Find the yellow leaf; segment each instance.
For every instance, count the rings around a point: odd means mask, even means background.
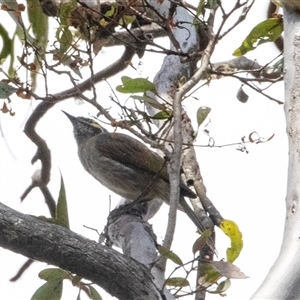
[[[232,263],[239,255],[243,247],[242,233],[240,231],[236,223],[230,220],[223,220],[220,225],[221,230],[230,238],[231,242],[231,247],[227,249],[227,261]]]
[[[102,27],[106,27],[109,23],[110,22],[106,21],[103,17],[99,22],[99,23]]]

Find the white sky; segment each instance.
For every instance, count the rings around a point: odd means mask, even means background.
[[[228,79],[212,82],[209,87],[204,87],[194,94],[199,99],[188,98],[184,104],[195,126],[197,107],[205,105],[213,108],[209,116],[211,122],[207,128],[218,145],[236,142],[253,131],[257,131],[262,137],[267,138],[275,132],[275,136],[269,143],[247,146],[249,154],[241,153],[233,147],[215,148],[197,147],[197,155],[209,197],[220,211],[223,217],[233,220],[239,225],[244,237],[244,249],[235,263],[250,278],[245,280],[232,280],[232,285],[226,294],[228,300],[248,299],[262,281],[278,254],[281,243],[285,214],[285,200],[288,152],[283,107],[245,88],[250,97],[246,104],[240,103],[235,96],[241,83]],[[85,225],[103,230],[109,209],[109,201],[102,200],[112,197],[112,208],[118,203],[119,197],[114,195],[104,188],[83,170],[77,157],[77,150],[70,123],[61,112],[62,109],[74,115],[85,115],[92,114],[96,111],[88,104],[77,105],[75,100],[70,99],[57,105],[47,113],[38,126],[38,130],[42,137],[46,139],[52,151],[53,161],[52,180],[49,187],[56,198],[59,187],[59,168],[63,174],[68,200],[70,220],[72,230],[92,239],[98,238],[95,233],[83,227]],[[30,183],[30,177],[39,165],[31,166],[30,161],[36,149],[23,133],[23,126],[28,115],[37,104],[29,101],[15,98],[12,104],[17,116],[0,115],[1,127],[5,137],[0,137],[0,198],[3,203],[24,213],[35,215],[49,215],[42,196],[38,190],[33,190],[24,203],[20,204],[20,196]],[[47,266],[43,263],[35,263],[18,282],[10,284],[9,280],[27,259],[21,256],[0,248],[0,299],[29,299],[35,290],[45,282],[37,278],[37,272]],[[213,58],[214,62],[231,59],[231,53],[237,47],[253,25],[264,19],[266,1],[258,1],[249,17],[250,22],[243,24],[227,38],[219,44]],[[173,249],[185,262],[192,257],[192,245],[197,236],[193,233],[195,229],[187,217],[180,212]],[[163,57],[145,55],[143,59],[142,76],[152,80]],[[273,45],[265,45],[246,56],[264,63],[277,55]],[[164,226],[168,208],[166,204],[151,221],[159,242],[164,235]],[[105,49],[98,56],[99,63],[107,64],[119,56],[119,50]],[[228,239],[217,228],[217,247],[221,258],[225,257],[225,252],[229,244]],[[99,102],[104,103],[108,100],[111,92],[105,82],[98,86]],[[272,95],[283,101],[283,84],[279,83],[272,91]],[[69,288],[63,295],[63,300],[76,299],[77,289]],[[58,76],[51,82],[56,91],[63,89],[59,84],[63,80]],[[196,145],[206,145],[206,136],[200,131]],[[113,88],[120,83],[120,75],[108,80]],[[122,73],[134,77],[139,77],[135,70],[129,69]],[[218,299],[219,295],[208,295],[207,299]],[[100,292],[104,299],[111,299],[104,293]],[[5,13],[0,11],[1,21]],[[126,100],[123,95],[117,94],[121,99]],[[175,266],[170,263],[170,271]],[[133,64],[139,63],[137,57]]]

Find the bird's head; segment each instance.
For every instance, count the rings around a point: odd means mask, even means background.
[[[99,123],[92,119],[83,117],[75,117],[63,111],[64,114],[68,117],[72,124],[73,125],[74,133],[75,138],[78,144],[80,144],[85,140],[99,134],[109,132],[104,128],[99,124]]]

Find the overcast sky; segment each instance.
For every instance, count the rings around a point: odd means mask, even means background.
[[[256,131],[265,139],[275,133],[275,137],[268,143],[256,145],[247,145],[249,154],[238,152],[234,146],[218,148],[199,147],[207,144],[207,137],[201,128],[196,142],[198,159],[209,197],[220,211],[223,217],[234,221],[239,225],[244,237],[244,249],[235,263],[250,278],[245,280],[232,280],[232,285],[227,293],[227,300],[248,299],[266,275],[279,252],[284,224],[288,152],[283,107],[245,88],[250,97],[247,103],[240,103],[235,96],[241,83],[230,79],[223,79],[212,83],[193,94],[198,100],[190,98],[183,102],[192,120],[196,126],[195,113],[199,106],[205,105],[211,107],[207,128],[217,145],[225,145],[241,141],[242,137]],[[59,186],[59,169],[65,181],[72,230],[92,239],[98,240],[96,233],[83,227],[85,225],[103,230],[109,209],[109,196],[111,196],[113,208],[118,202],[120,198],[108,191],[83,170],[77,156],[77,149],[73,136],[71,124],[61,112],[62,109],[74,115],[84,115],[95,114],[95,109],[87,104],[79,104],[76,100],[70,99],[57,105],[47,113],[38,126],[38,131],[47,142],[52,151],[53,161],[52,179],[50,185],[53,196],[57,197]],[[3,135],[0,139],[0,198],[3,203],[24,213],[35,215],[49,215],[42,196],[38,190],[33,191],[21,205],[20,196],[30,183],[30,177],[39,165],[31,166],[30,161],[36,149],[23,133],[23,126],[30,113],[37,103],[14,98],[12,105],[16,113],[15,117],[1,114],[0,119]],[[43,263],[35,263],[16,284],[8,281],[27,259],[0,248],[0,298],[17,300],[30,298],[36,289],[45,282],[37,278],[37,272],[47,266]],[[254,24],[264,19],[266,1],[258,1],[249,17],[250,22],[244,23],[227,38],[219,44],[213,58],[214,62],[231,59],[231,54]],[[191,246],[197,237],[194,227],[186,216],[179,212],[176,238],[172,248],[184,261],[190,259],[192,254]],[[152,80],[159,67],[162,56],[154,56],[146,54],[139,69],[142,76]],[[265,45],[246,56],[252,59],[257,59],[259,63],[266,63],[278,53],[273,45]],[[160,211],[151,221],[160,243],[164,233],[168,208],[165,204]],[[120,49],[104,49],[97,59],[102,64],[107,64],[119,56]],[[221,258],[225,258],[229,240],[217,228],[217,248]],[[106,82],[97,87],[100,103],[108,103],[111,92]],[[283,102],[283,83],[279,83],[269,92]],[[77,290],[70,288],[63,295],[63,300],[76,299]],[[57,91],[64,89],[61,78],[57,76],[52,81],[52,87]],[[108,81],[113,88],[120,83],[121,74]],[[135,70],[129,68],[123,74],[134,77],[140,76]],[[209,295],[206,299],[218,299],[219,295]],[[0,11],[0,19],[3,20],[6,12]],[[127,99],[122,95],[118,94],[122,102]],[[135,57],[134,66],[138,65],[139,60]],[[172,270],[175,266],[171,264],[168,269]],[[104,299],[110,298],[102,292]]]

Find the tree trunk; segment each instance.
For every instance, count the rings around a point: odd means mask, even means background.
[[[288,178],[286,202],[286,219],[283,239],[280,254],[262,284],[252,297],[252,299],[300,299],[300,262],[299,260],[300,246],[299,240],[300,236],[299,230],[300,226],[300,211],[299,207],[300,193],[300,116],[300,35],[299,29],[300,23],[299,12],[286,9],[284,11],[284,41],[285,81],[285,110],[289,148]]]

